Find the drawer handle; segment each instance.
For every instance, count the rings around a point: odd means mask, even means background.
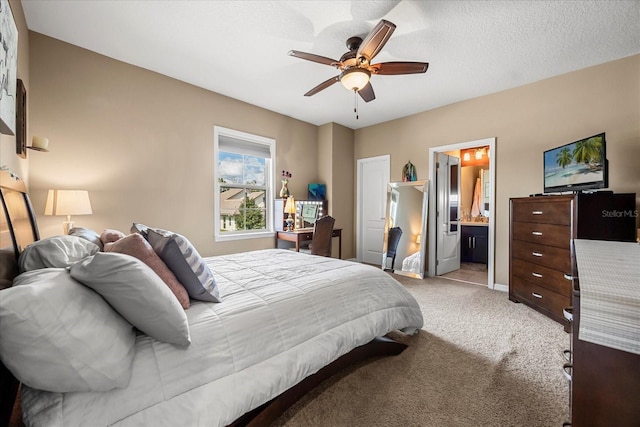
[[[565,359],[569,362],[571,362],[572,354],[571,350],[567,349],[566,349],[564,350],[563,351],[563,355]]]
[[[532,276],[536,277],[537,278],[542,278],[543,276],[544,275],[534,272],[532,272]]]
[[[535,236],[541,236],[544,234],[541,232],[537,231],[533,231],[531,234]]]
[[[533,292],[532,293],[532,294],[535,298],[542,299],[543,297],[543,296],[537,293]]]
[[[571,381],[572,381],[572,373],[571,373],[567,371],[572,371],[572,364],[570,363],[565,363],[563,366],[563,373],[568,380]]]
[[[532,252],[532,255],[538,257],[542,257],[543,255],[542,253],[534,252]]]
[[[563,275],[565,279],[571,281],[573,280],[573,276],[565,273]]]
[[[563,314],[566,320],[567,319],[569,321],[573,321],[573,316],[572,311],[573,307],[567,307],[563,309]]]
[[[543,213],[543,211],[532,211],[532,214],[535,215],[542,215]]]

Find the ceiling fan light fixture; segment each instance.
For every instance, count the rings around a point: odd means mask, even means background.
[[[361,68],[350,68],[341,73],[340,78],[341,82],[345,88],[351,91],[358,91],[368,84],[371,74],[367,69]]]

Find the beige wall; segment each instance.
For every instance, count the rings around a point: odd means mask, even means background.
[[[343,249],[343,258],[347,259],[356,257],[355,241],[355,198],[356,177],[354,168],[352,167],[354,156],[354,132],[353,130],[337,124],[333,124],[333,168],[332,166],[333,180],[331,198],[333,201],[333,214],[336,219],[336,227],[342,228]]]
[[[26,33],[20,2],[11,1],[12,7],[18,5],[20,40],[19,76],[28,84],[29,135],[44,135],[51,139],[51,153],[29,152],[29,163],[12,154],[15,147],[13,137],[1,136],[2,163],[29,173],[34,208],[42,213],[46,188],[85,188],[91,191],[95,215],[75,218],[78,224],[98,229],[109,227],[126,230],[133,220],[175,230],[191,238],[204,256],[274,246],[271,239],[214,244],[213,239],[213,168],[212,161],[213,125],[218,125],[277,139],[276,170],[286,169],[294,173],[289,186],[294,194],[306,194],[308,182],[326,182],[332,190],[330,204],[340,226],[353,235],[353,204],[348,209],[348,200],[355,200],[355,159],[391,153],[391,180],[400,180],[402,166],[410,159],[417,169],[418,179],[428,179],[428,148],[496,136],[496,229],[496,282],[508,283],[508,198],[542,192],[542,153],[545,149],[603,131],[607,132],[608,156],[611,166],[610,189],[640,193],[640,78],[640,55],[612,62],[499,93],[489,95],[355,131],[331,124],[317,127],[144,70],[35,33]],[[61,233],[61,218],[38,217],[43,236]],[[352,235],[343,242],[344,258],[356,254]],[[323,158],[326,149],[332,154]]]
[[[17,0],[11,0],[9,1],[18,32],[18,53],[17,78],[23,80],[27,94],[27,145],[30,145],[31,137],[31,133],[29,129],[30,122],[29,118],[30,100],[29,51],[29,36],[21,2]],[[0,134],[0,166],[5,167],[25,181],[28,186],[29,182],[29,156],[33,153],[28,149],[27,159],[23,159],[16,154],[16,143],[15,136]]]
[[[293,174],[289,187],[294,194],[306,194],[308,182],[317,182],[317,127],[164,76],[105,57],[34,32],[30,34],[32,132],[50,138],[50,153],[32,154],[30,176],[33,205],[38,214],[43,212],[46,190],[50,188],[90,190],[94,215],[74,217],[76,224],[99,230],[110,228],[126,231],[134,221],[175,231],[188,237],[204,256],[273,247],[273,238],[214,243],[213,212],[214,172],[213,157],[213,130],[216,125],[273,138],[277,141],[275,171],[288,170]],[[62,218],[38,215],[41,233],[44,237],[61,233]]]
[[[353,130],[334,123],[329,123],[318,128],[318,164],[320,181],[327,184],[327,198],[329,202],[329,214],[334,217],[336,221],[334,227],[342,229],[342,259],[355,258],[354,234],[353,230],[355,206],[353,202],[354,198],[355,180],[352,168],[354,134]],[[338,253],[338,242],[334,239],[332,250],[332,256],[337,257]]]
[[[544,150],[604,131],[607,139],[607,155],[610,165],[610,189],[619,192],[640,192],[640,54],[502,92],[454,104],[415,115],[355,131],[355,159],[387,154],[391,155],[391,180],[400,180],[402,167],[409,159],[415,165],[419,179],[429,179],[428,148],[492,137],[497,137],[496,153],[492,153],[492,159],[496,161],[496,283],[508,285],[509,198],[542,192],[542,154]]]

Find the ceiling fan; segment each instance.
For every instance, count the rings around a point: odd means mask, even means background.
[[[386,20],[381,20],[364,39],[356,36],[348,38],[346,45],[349,50],[337,60],[309,53],[292,50],[287,53],[291,56],[319,63],[332,66],[340,70],[340,74],[321,83],[306,93],[305,96],[311,96],[340,81],[347,90],[357,92],[366,103],[375,99],[375,94],[370,82],[371,74],[386,75],[417,74],[426,72],[429,64],[424,62],[387,62],[372,64],[371,60],[379,53],[390,37],[397,26]]]

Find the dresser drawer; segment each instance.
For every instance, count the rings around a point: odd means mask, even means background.
[[[547,267],[564,273],[571,274],[572,269],[571,264],[571,258],[570,250],[552,246],[548,246],[529,242],[512,240],[511,245],[511,253],[512,257],[536,264],[543,265]]]
[[[512,265],[512,274],[535,285],[543,287],[570,298],[572,294],[572,283],[571,276],[563,272],[548,268],[544,266],[531,263],[518,259],[514,259]]]
[[[547,313],[557,320],[564,321],[563,309],[571,305],[571,298],[557,293],[543,287],[533,284],[513,275],[510,285],[510,293],[518,300],[539,308]]]
[[[512,201],[512,220],[515,221],[552,224],[565,225],[571,225],[572,216],[571,211],[572,199],[559,200],[545,199],[544,197],[536,199],[521,199],[517,201]]]
[[[519,240],[563,248],[570,249],[571,230],[570,226],[551,224],[520,222],[512,221],[512,239]]]

